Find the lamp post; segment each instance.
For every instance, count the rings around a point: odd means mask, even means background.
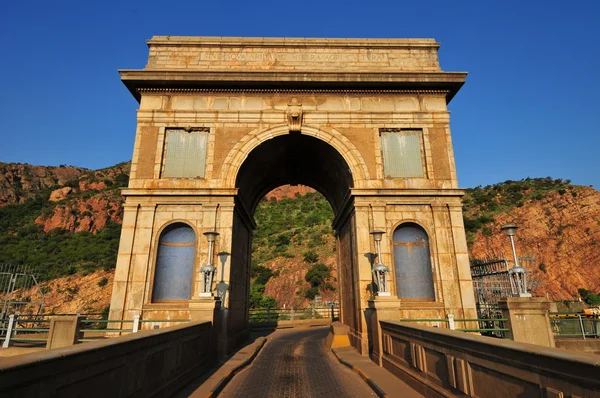
[[[217,295],[221,300],[222,306],[224,305],[227,291],[229,286],[228,284],[224,282],[224,270],[227,259],[231,254],[227,252],[219,252],[218,255],[221,265],[221,279],[219,283],[217,283],[216,287]]]
[[[376,244],[377,249],[378,263],[374,266],[372,271],[374,275],[376,284],[378,289],[377,294],[379,296],[390,296],[387,284],[387,278],[386,274],[389,273],[389,268],[385,265],[382,262],[381,252],[380,245],[382,237],[385,232],[381,230],[375,230],[370,232]]]
[[[513,295],[520,297],[531,297],[531,294],[527,290],[527,271],[519,264],[514,241],[514,236],[518,227],[513,224],[509,224],[502,227],[506,234],[510,239],[514,260],[514,266],[508,270],[511,287]]]
[[[212,230],[204,233],[207,239],[208,245],[208,253],[207,264],[203,266],[200,270],[201,275],[202,279],[202,291],[199,296],[208,297],[212,296],[212,285],[216,271],[216,267],[212,265],[213,246],[217,236],[220,234]]]

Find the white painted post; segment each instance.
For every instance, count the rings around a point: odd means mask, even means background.
[[[582,319],[581,314],[578,314],[579,321],[581,332],[582,332],[583,340],[586,340],[585,331],[585,330]]]
[[[10,340],[12,336],[14,324],[15,315],[11,314],[9,317],[9,321],[6,333],[6,336],[2,346],[4,348],[8,348],[10,343]]]
[[[455,330],[455,326],[454,315],[452,314],[448,314],[447,319],[448,317],[448,325],[450,330]]]
[[[140,315],[134,315],[133,322],[133,328],[132,332],[134,333],[138,332],[139,328],[140,320]]]
[[[291,319],[293,322],[294,318],[294,308],[292,307],[290,312],[291,314]]]

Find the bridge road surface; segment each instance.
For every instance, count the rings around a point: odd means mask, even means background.
[[[251,364],[235,376],[223,390],[218,397],[271,398],[311,398],[358,397],[362,398],[377,397],[359,375],[340,363],[326,348],[323,342],[330,328],[312,328],[304,329],[278,330],[268,336],[268,341]]]

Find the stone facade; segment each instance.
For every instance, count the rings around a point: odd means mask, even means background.
[[[120,70],[123,82],[140,103],[129,187],[123,191],[126,204],[110,313],[111,319],[129,319],[140,313],[144,318],[177,319],[190,317],[190,302],[198,298],[201,282],[196,279],[190,301],[152,302],[155,266],[161,230],[176,221],[192,226],[197,238],[194,276],[207,261],[208,246],[202,233],[213,229],[220,233],[214,252],[226,251],[232,254],[225,267],[223,280],[231,286],[225,306],[229,310],[227,335],[232,346],[241,337],[246,326],[253,213],[257,203],[270,190],[285,183],[309,185],[324,194],[334,209],[343,322],[350,327],[351,343],[365,354],[368,349],[367,323],[364,314],[372,295],[371,264],[366,254],[377,252],[369,232],[377,228],[386,231],[381,247],[383,263],[390,266],[391,297],[397,317],[444,317],[449,313],[470,318],[476,315],[462,216],[461,193],[458,187],[449,126],[447,104],[463,84],[466,74],[441,71],[437,55],[438,43],[431,39],[311,39],[166,37],[149,39],[150,57],[144,70]],[[393,231],[406,221],[420,226],[428,234],[435,293],[434,300],[398,299],[394,280]],[[209,129],[204,178],[162,178],[165,159],[165,130],[174,129]],[[420,131],[423,178],[389,178],[384,171],[380,135],[381,130],[414,129]]]

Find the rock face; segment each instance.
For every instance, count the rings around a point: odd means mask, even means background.
[[[99,194],[89,198],[83,199],[77,199],[56,207],[50,216],[40,215],[34,222],[42,226],[45,233],[57,228],[61,228],[71,232],[77,232],[86,231],[94,233],[104,228],[106,224],[109,220],[118,224],[122,224],[122,218],[123,214],[121,201],[117,198],[107,195],[103,196]]]
[[[57,167],[47,166],[33,166],[26,164],[4,163],[0,163],[0,206],[22,202],[33,197],[42,190],[54,186],[60,186],[72,181],[76,180],[90,170],[69,166],[61,166]]]
[[[126,179],[130,167],[129,162],[110,168],[94,171],[89,171],[85,174],[80,175],[78,180],[69,182],[73,187],[69,186],[56,189],[51,192],[48,201],[57,203],[51,213],[43,213],[35,219],[35,223],[42,226],[45,233],[57,228],[61,228],[71,232],[77,232],[86,231],[95,233],[103,229],[108,221],[121,224],[123,214],[122,205],[123,201],[118,189],[110,189],[115,183],[116,179],[124,175]]]
[[[50,202],[57,202],[63,200],[67,197],[69,193],[73,191],[74,190],[70,187],[63,187],[65,188],[60,188],[55,190],[51,192],[49,199]]]
[[[543,293],[547,293],[551,300],[571,300],[579,297],[576,289],[583,287],[593,291],[600,291],[600,192],[588,187],[577,187],[562,194],[558,192],[550,192],[542,200],[526,202],[523,206],[511,209],[507,212],[498,214],[491,226],[492,236],[485,236],[483,231],[478,231],[471,247],[471,258],[480,258],[505,256],[508,260],[513,258],[508,239],[500,229],[504,225],[513,223],[519,226],[515,242],[519,256],[531,256],[537,258],[538,269],[531,270],[543,285]]]

